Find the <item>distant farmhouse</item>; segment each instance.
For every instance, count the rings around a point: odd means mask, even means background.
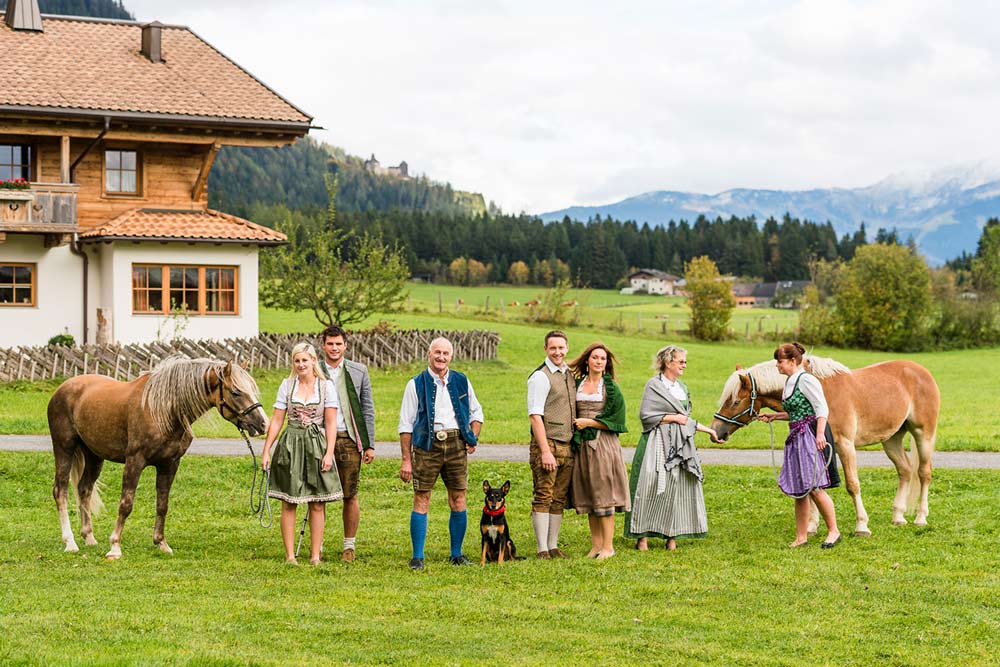
[[[285,243],[284,234],[207,207],[208,176],[216,154],[223,145],[274,147],[289,144],[308,133],[312,119],[186,27],[128,21],[40,15],[37,0],[7,0],[0,30],[0,347],[44,344],[51,336],[68,331],[79,343],[151,341],[178,311],[187,319],[184,335],[191,338],[247,337],[258,334],[258,254],[262,248]]]
[[[750,283],[734,284],[732,290],[737,307],[782,308],[794,308],[798,307],[805,289],[812,282],[799,280],[800,281],[783,281],[760,283]]]
[[[392,176],[403,179],[408,179],[408,164],[404,160],[397,166],[382,167],[380,163],[373,153],[370,158],[364,162],[364,166],[367,171],[374,174]]]
[[[673,296],[677,291],[677,287],[683,286],[684,282],[680,277],[655,269],[640,269],[628,275],[629,286],[621,289],[620,294],[626,294],[643,293]]]

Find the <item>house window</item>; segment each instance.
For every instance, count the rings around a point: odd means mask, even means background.
[[[31,180],[31,146],[19,144],[0,144],[0,180],[24,179]]]
[[[0,263],[0,306],[34,306],[36,290],[35,279],[37,268],[35,264],[19,263]]]
[[[105,150],[105,193],[112,194],[135,195],[139,194],[139,156],[136,150],[116,150]]]
[[[237,314],[238,267],[214,266],[138,265],[133,265],[132,280],[133,313],[164,314],[179,309],[193,315],[218,314]]]

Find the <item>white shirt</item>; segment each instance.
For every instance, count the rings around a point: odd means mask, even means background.
[[[337,384],[339,380],[340,373],[342,373],[345,365],[343,359],[339,365],[335,368],[330,366],[324,359],[324,366],[331,383],[333,384],[339,401],[339,392],[336,392]],[[343,432],[348,431],[343,409],[337,411],[337,430]],[[349,409],[349,407],[344,409]]]
[[[802,376],[798,386],[801,391],[811,403],[817,418],[824,417],[829,418],[829,410],[821,384],[817,378],[811,374],[807,373],[803,370],[799,370],[788,378],[783,389],[782,398],[787,399],[793,392],[796,382],[800,375]]]
[[[277,409],[287,410],[289,401],[289,394],[294,384],[298,395],[298,383],[295,379],[285,378],[281,383],[278,390],[276,400],[273,407]],[[328,380],[324,380],[324,408],[339,408],[339,401],[337,392],[335,386]],[[303,401],[300,395],[291,396],[291,401],[295,403],[306,404],[318,401],[319,380],[314,385],[312,393],[308,400]]]
[[[544,416],[544,409],[547,397],[550,390],[551,386],[548,376],[540,369],[530,375],[527,384],[527,406],[529,415],[539,415]],[[564,362],[561,366],[557,366],[546,356],[545,363],[551,373],[569,373],[569,368]]]
[[[446,372],[443,380],[428,368],[430,374],[435,382],[434,431],[459,428],[447,386],[450,376],[450,371]],[[400,410],[398,433],[412,433],[418,410],[419,402],[415,386],[415,379],[410,379],[405,388]],[[470,411],[469,421],[483,423],[483,410],[475,394],[471,381],[469,381],[468,390],[469,407]]]
[[[582,381],[577,390],[576,395],[577,401],[598,401],[603,400],[603,390],[604,382],[603,377],[599,381],[596,392],[597,393],[591,394],[584,393],[583,388],[584,384]]]
[[[669,393],[683,403],[688,400],[688,396],[679,380],[671,381],[662,374],[659,374],[659,378],[661,382],[665,387]]]

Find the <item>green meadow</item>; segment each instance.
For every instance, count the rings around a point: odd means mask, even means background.
[[[155,476],[146,470],[123,539],[123,560],[104,560],[115,511],[99,515],[94,526],[99,545],[64,554],[51,497],[51,455],[0,451],[0,555],[4,584],[0,589],[0,665],[306,665],[310,664],[533,665],[894,665],[996,665],[996,637],[1000,635],[995,498],[1000,472],[936,470],[929,527],[891,527],[887,509],[895,487],[895,474],[886,468],[861,471],[872,513],[873,538],[846,537],[834,550],[820,550],[817,537],[805,548],[788,550],[793,531],[792,503],[775,490],[771,469],[705,466],[709,535],[705,540],[683,540],[672,554],[656,541],[648,554],[635,551],[623,538],[616,539],[617,556],[602,563],[582,558],[590,545],[584,518],[566,514],[561,545],[574,557],[568,561],[524,560],[499,566],[454,567],[447,563],[447,508],[440,485],[432,500],[425,572],[408,570],[411,489],[397,478],[398,462],[381,460],[364,469],[362,483],[362,522],[355,564],[340,563],[339,504],[330,504],[324,564],[285,566],[277,525],[265,530],[248,511],[249,462],[244,458],[192,456],[183,460],[172,493],[166,535],[176,554],[167,557],[151,546]],[[513,480],[507,517],[521,554],[533,552],[529,517],[530,473],[524,464],[478,462],[470,465],[470,527],[464,551],[478,562],[478,509],[480,480]],[[110,509],[119,492],[121,465],[107,464],[103,477]],[[845,494],[833,495],[844,521],[851,510]]]
[[[451,297],[464,292],[468,297],[458,313],[425,312],[432,296],[436,310],[436,286],[413,284],[409,311],[373,317],[359,328],[384,320],[402,329],[491,329],[502,336],[497,361],[469,363],[457,358],[452,366],[469,374],[485,412],[484,443],[526,443],[528,434],[525,401],[526,378],[543,359],[542,338],[550,326],[517,320],[508,307],[503,316],[491,310],[495,302],[539,291],[535,288],[480,288],[440,287]],[[724,383],[737,364],[749,365],[770,359],[775,345],[772,335],[714,343],[699,343],[669,327],[618,330],[581,325],[565,327],[570,337],[570,356],[593,340],[603,340],[617,357],[616,371],[630,409],[632,432],[623,435],[623,444],[634,445],[638,438],[637,405],[646,381],[652,374],[652,355],[665,343],[680,343],[689,349],[689,365],[684,377],[692,392],[695,418],[709,422]],[[941,450],[1000,451],[1000,414],[996,409],[994,369],[1000,367],[1000,349],[940,352],[899,355],[878,352],[816,348],[814,353],[835,358],[853,368],[893,358],[909,358],[927,367],[934,374],[943,395],[937,447]],[[0,433],[47,434],[45,407],[56,381],[0,385]],[[376,438],[386,441],[395,440],[399,404],[406,381],[424,367],[420,364],[371,370],[376,407]],[[319,330],[310,314],[262,309],[260,321],[261,330],[287,333]],[[589,291],[580,297],[612,309],[612,300],[637,299],[632,308],[643,309],[662,302],[666,311],[674,310],[669,298],[644,296],[624,297],[612,291]],[[769,448],[770,431],[759,423],[736,434],[727,446],[739,448]],[[196,435],[208,437],[238,437],[234,428],[213,413],[196,424]],[[270,405],[284,372],[270,371],[256,374],[265,407]],[[755,310],[737,310],[736,316],[766,318],[768,313]],[[493,295],[489,313],[474,312],[489,294]]]

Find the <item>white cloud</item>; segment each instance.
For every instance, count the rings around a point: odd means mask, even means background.
[[[176,1],[165,7],[151,0],[126,0],[127,7],[142,19],[186,24],[302,108],[327,129],[316,136],[362,156],[374,152],[386,164],[406,159],[414,170],[484,194],[509,210],[543,211],[570,205],[602,203],[656,188],[714,193],[734,187],[800,188],[867,185],[904,168],[932,168],[998,153],[1000,143],[992,129],[1000,104],[995,82],[1000,74],[1000,8],[973,1],[944,3],[923,0],[827,1],[633,2],[617,7],[597,2],[344,2]]]

